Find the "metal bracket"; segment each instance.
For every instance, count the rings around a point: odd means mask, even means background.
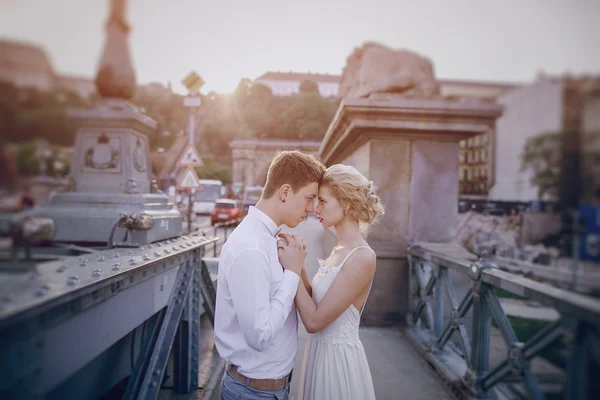
[[[453,328],[457,328],[460,324],[460,319],[461,321],[460,315],[458,309],[453,309],[451,312],[451,324]]]
[[[524,343],[520,342],[514,342],[508,350],[507,358],[511,369],[514,374],[521,374],[523,369],[525,360],[524,349]]]
[[[473,291],[475,295],[479,295],[481,292],[481,283],[483,272],[488,269],[493,269],[498,267],[496,265],[487,260],[479,260],[473,263],[472,263],[468,271],[468,275],[473,282]]]

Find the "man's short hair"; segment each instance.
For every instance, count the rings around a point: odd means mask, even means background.
[[[280,187],[285,184],[289,184],[294,193],[303,187],[314,182],[320,184],[326,169],[324,165],[313,156],[294,150],[292,151],[283,151],[276,156],[271,162],[267,174],[266,183],[263,192],[263,197],[267,199],[273,196]]]

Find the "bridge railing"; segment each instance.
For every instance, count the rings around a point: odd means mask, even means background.
[[[550,286],[512,273],[499,270],[494,264],[482,260],[472,261],[434,251],[425,245],[409,246],[408,256],[410,269],[410,290],[411,312],[408,318],[408,334],[428,360],[458,393],[479,398],[514,397],[519,391],[515,385],[506,385],[507,379],[521,381],[527,393],[520,393],[530,399],[544,399],[537,377],[532,373],[531,360],[560,339],[568,341],[565,398],[572,399],[589,398],[594,382],[593,374],[600,362],[600,300]],[[524,343],[519,340],[503,309],[496,293],[497,289],[502,289],[517,296],[527,298],[556,309],[560,314],[560,318],[539,331]],[[490,334],[492,319],[500,332],[507,348],[506,358],[490,370]],[[467,276],[472,284],[462,299],[457,298],[453,282],[449,277],[449,271]],[[465,325],[465,316],[472,309],[472,324],[470,332]],[[458,346],[449,340],[458,332]],[[445,312],[450,309],[450,320],[445,325]]]
[[[200,231],[203,237],[208,237],[206,236],[218,237],[219,230],[222,230],[224,235],[222,243],[226,241],[230,232],[238,225],[240,221],[226,221],[228,222],[223,222],[212,225],[212,227],[204,229]],[[217,245],[220,241],[214,241],[213,244],[213,257],[217,257],[218,253],[218,249]]]
[[[200,353],[199,344],[200,318],[203,313],[214,320],[215,288],[203,258],[206,248],[219,239],[197,235],[184,236],[134,248],[120,248],[101,250],[90,249],[88,253],[38,264],[33,270],[4,275],[0,281],[0,370],[4,376],[0,380],[0,398],[95,398],[128,377],[123,399],[156,398],[161,388],[169,360],[173,356],[173,375],[175,392],[188,393],[198,388]]]

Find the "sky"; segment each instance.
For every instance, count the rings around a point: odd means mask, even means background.
[[[206,81],[203,92],[214,90],[221,93],[232,92],[241,78],[253,79],[268,71],[286,71],[340,74],[351,51],[366,41],[377,41],[392,48],[413,50],[432,60],[437,78],[505,82],[526,82],[534,80],[540,71],[551,74],[575,73],[600,73],[600,23],[600,0],[372,0],[368,1],[334,0],[273,1],[269,0],[128,0],[128,18],[131,26],[130,47],[139,83],[172,82],[176,91],[185,92],[180,82],[189,71],[196,70]],[[57,73],[93,77],[104,42],[104,26],[109,10],[109,0],[0,0],[0,36],[39,44],[46,50]]]

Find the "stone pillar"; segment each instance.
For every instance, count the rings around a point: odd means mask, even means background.
[[[503,108],[495,104],[472,101],[458,103],[444,100],[416,100],[399,97],[380,99],[344,99],[321,145],[320,157],[327,166],[338,163],[352,165],[378,186],[380,196],[386,208],[386,213],[380,224],[366,238],[377,254],[377,270],[372,291],[363,316],[363,324],[382,325],[403,322],[408,308],[408,268],[406,256],[407,247],[413,239],[422,242],[447,242],[452,240],[451,231],[457,218],[458,192],[459,140],[491,131]]]

